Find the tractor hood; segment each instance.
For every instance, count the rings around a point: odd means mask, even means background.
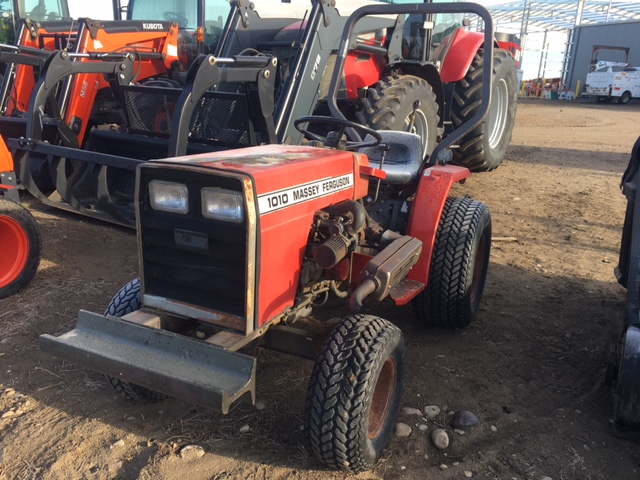
[[[365,155],[325,148],[278,145],[261,146],[152,161],[140,168],[157,167],[161,164],[174,164],[186,167],[196,167],[214,170],[223,170],[230,173],[245,174],[251,177],[259,200],[259,214],[263,215],[274,210],[269,204],[269,194],[278,193],[290,193],[290,199],[283,207],[305,202],[344,190],[349,190],[348,199],[362,198],[366,194],[368,186],[368,176],[360,172],[362,167],[369,167],[369,162]],[[347,199],[341,196],[340,201]]]

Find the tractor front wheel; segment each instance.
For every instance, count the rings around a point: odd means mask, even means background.
[[[435,96],[431,87],[426,80],[412,75],[386,77],[367,90],[367,96],[362,99],[362,109],[357,114],[358,121],[377,130],[385,130],[404,131],[418,134],[422,138],[423,157],[432,152],[437,144],[439,132],[438,127],[439,122],[438,107]]]
[[[475,172],[493,170],[502,163],[512,135],[516,113],[518,88],[517,71],[512,55],[507,50],[495,49],[493,59],[493,81],[491,106],[487,115],[483,122],[461,139],[459,148],[452,150],[454,157],[452,163],[466,167]],[[469,120],[479,111],[482,101],[482,85],[484,65],[484,50],[481,49],[476,55],[465,77],[455,84],[450,116],[453,125],[456,129]]]
[[[312,450],[318,459],[331,468],[352,472],[361,472],[374,466],[392,433],[400,405],[403,379],[405,346],[401,330],[383,318],[367,315],[354,315],[345,318],[333,329],[327,338],[313,368],[307,395],[305,424]]]
[[[428,284],[425,290],[413,300],[413,307],[418,319],[428,325],[452,328],[462,328],[467,326],[476,318],[487,275],[491,244],[491,217],[488,207],[483,203],[467,198],[457,198],[451,197],[447,199],[437,232],[429,274]]]
[[[136,278],[125,285],[113,298],[105,311],[105,315],[120,317],[140,309],[142,305],[141,298],[140,278]],[[154,403],[166,399],[166,395],[147,389],[147,388],[124,381],[112,376],[105,375],[110,385],[126,400],[136,403]]]
[[[0,196],[0,298],[5,298],[17,292],[27,286],[34,277],[40,262],[42,247],[41,235],[36,221],[29,211],[21,204]]]

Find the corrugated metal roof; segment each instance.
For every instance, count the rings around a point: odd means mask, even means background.
[[[587,25],[608,22],[617,22],[635,20],[640,20],[640,2],[623,0],[614,1],[602,0],[590,0],[569,2],[560,0],[524,0],[488,6],[487,8],[491,13],[495,24],[503,31],[508,28],[519,32],[523,22],[527,27],[527,32],[542,31],[559,31],[572,29],[577,25]],[[580,16],[580,3],[583,3],[582,12]],[[481,4],[483,0],[475,0]]]

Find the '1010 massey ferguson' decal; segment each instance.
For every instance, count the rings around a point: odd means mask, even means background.
[[[334,193],[350,188],[354,185],[354,178],[352,173],[344,175],[328,178],[261,195],[258,198],[258,206],[260,215],[262,215]]]

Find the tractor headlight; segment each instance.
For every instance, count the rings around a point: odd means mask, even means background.
[[[202,213],[204,217],[217,220],[236,223],[241,223],[244,217],[243,208],[243,198],[240,192],[214,187],[201,189],[202,205]]]
[[[183,184],[158,180],[152,180],[149,184],[150,203],[152,208],[156,210],[174,213],[184,214],[188,213],[188,188]]]

